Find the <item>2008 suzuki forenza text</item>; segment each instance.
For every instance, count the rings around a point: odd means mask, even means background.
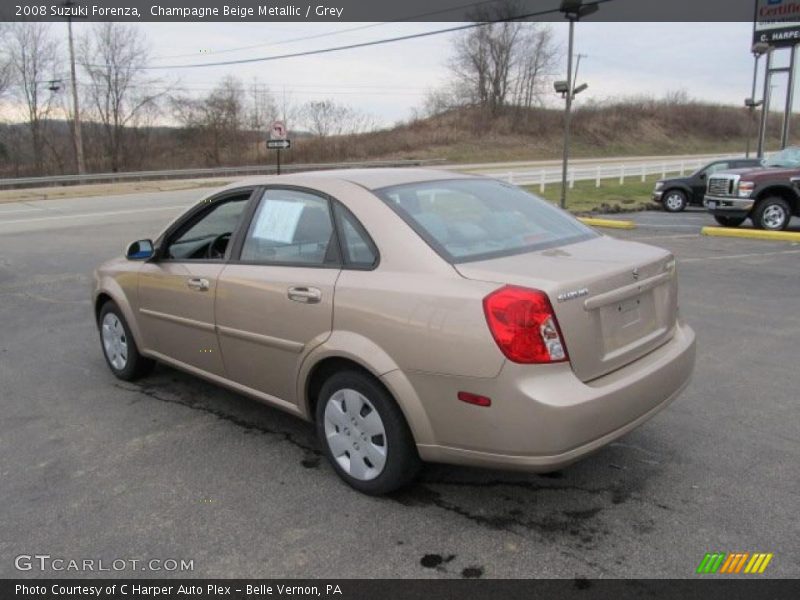
[[[314,422],[323,448],[336,472],[352,487],[370,494],[386,493],[412,480],[422,461],[549,472],[573,462],[635,428],[673,400],[686,385],[694,365],[694,332],[679,320],[675,258],[663,249],[602,236],[535,196],[496,180],[428,170],[377,169],[322,172],[245,180],[206,197],[154,239],[131,243],[126,256],[103,264],[95,273],[94,304],[104,355],[114,375],[125,380],[144,376],[159,360]]]

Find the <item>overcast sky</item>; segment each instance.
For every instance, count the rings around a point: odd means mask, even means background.
[[[684,89],[693,98],[741,106],[750,91],[753,61],[750,52],[752,23],[581,23],[577,25],[576,51],[588,57],[582,60],[579,79],[590,86],[579,101],[642,94],[659,96]],[[330,97],[371,114],[383,125],[410,117],[412,109],[421,105],[426,91],[443,83],[448,77],[447,63],[454,34],[445,34],[384,45],[279,61],[198,69],[174,69],[150,72],[166,81],[176,81],[197,95],[208,90],[225,74],[234,74],[246,83],[257,77],[280,98],[284,92],[294,103]],[[172,65],[273,55],[355,43],[449,27],[447,23],[366,24],[362,23],[145,23],[134,25],[142,29],[152,49],[152,65]],[[550,23],[556,38],[566,57],[567,23]],[[66,34],[66,26],[58,23],[51,25],[53,35]],[[81,22],[74,28],[79,35],[92,25]],[[298,41],[293,38],[332,34]],[[259,45],[232,53],[230,49]],[[552,103],[559,101],[553,92]]]

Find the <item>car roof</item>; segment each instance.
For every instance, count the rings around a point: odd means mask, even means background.
[[[289,185],[306,185],[313,187],[315,183],[326,181],[343,181],[352,183],[371,190],[398,185],[429,181],[474,178],[480,178],[477,176],[437,169],[405,168],[363,168],[359,169],[344,169],[326,170],[292,173],[283,175],[255,176],[241,179],[222,189],[233,189],[245,186],[282,184]]]

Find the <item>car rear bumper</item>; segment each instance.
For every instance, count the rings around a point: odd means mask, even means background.
[[[429,461],[497,468],[547,472],[561,468],[595,451],[642,424],[675,399],[689,382],[695,361],[695,334],[687,325],[679,324],[669,342],[631,364],[586,384],[575,376],[568,364],[531,366],[507,363],[499,377],[492,380],[453,378],[430,375],[412,375],[410,379],[426,406],[436,444],[418,444],[419,456]],[[492,398],[492,407],[467,405],[456,400],[458,391],[467,391]]]
[[[753,198],[745,198],[726,196],[722,197],[706,195],[705,194],[703,204],[710,213],[715,215],[738,216],[747,216],[753,208],[755,201]]]

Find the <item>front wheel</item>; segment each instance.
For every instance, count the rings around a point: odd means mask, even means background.
[[[688,203],[687,197],[685,193],[679,190],[669,190],[664,195],[662,201],[665,211],[675,213],[684,211]]]
[[[738,227],[746,220],[746,217],[734,217],[718,215],[714,215],[715,221],[720,225],[724,227],[729,227],[733,228]]]
[[[352,487],[366,494],[379,495],[391,492],[411,482],[416,475],[421,464],[411,432],[399,407],[385,389],[371,377],[356,371],[343,371],[333,375],[322,385],[316,411],[317,432],[326,455],[339,476]]]
[[[155,365],[156,362],[141,355],[134,339],[119,307],[112,301],[108,301],[103,305],[98,318],[102,347],[105,359],[112,372],[117,378],[128,381],[137,379],[149,373]]]
[[[780,231],[784,230],[788,227],[791,216],[791,209],[787,201],[780,197],[771,197],[763,200],[758,203],[752,217],[753,223],[757,228],[772,231]]]

